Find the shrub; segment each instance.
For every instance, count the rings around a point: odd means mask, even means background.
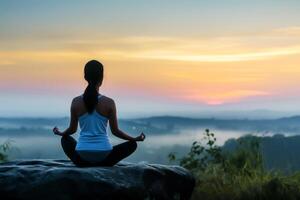
[[[232,151],[224,151],[221,147],[216,145],[216,138],[214,133],[212,133],[207,129],[202,140],[193,142],[190,150],[187,155],[178,159],[174,153],[169,154],[169,159],[172,163],[175,161],[192,172],[197,180],[192,199],[217,200],[248,200],[261,199],[259,200],[280,199],[289,200],[300,199],[300,173],[296,173],[291,176],[284,176],[278,171],[265,171],[261,151],[261,141],[259,137],[251,137],[253,136],[243,137],[238,139],[238,146]]]
[[[7,141],[0,145],[0,162],[4,162],[7,161],[8,155],[8,153],[11,148],[11,141],[7,140],[9,141]]]

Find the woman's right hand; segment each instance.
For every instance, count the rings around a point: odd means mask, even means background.
[[[135,138],[135,141],[144,141],[145,137],[146,137],[144,133],[142,132],[140,135]]]
[[[58,128],[56,127],[53,128],[53,132],[55,135],[59,135],[62,136],[62,134]]]

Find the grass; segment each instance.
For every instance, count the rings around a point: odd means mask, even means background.
[[[230,152],[226,152],[220,147],[216,145],[216,138],[214,133],[212,133],[207,129],[202,140],[193,142],[189,153],[181,158],[177,158],[174,153],[169,154],[169,159],[172,163],[175,161],[192,172],[196,179],[196,185],[193,193],[192,200],[196,200],[200,199],[207,200],[295,200],[300,199],[300,171],[288,176],[283,174],[279,171],[267,171],[264,169],[259,137],[249,137],[238,139],[239,144],[238,148]]]
[[[0,145],[0,163],[3,162],[7,161],[8,157],[8,153],[11,148],[11,143],[9,140]]]

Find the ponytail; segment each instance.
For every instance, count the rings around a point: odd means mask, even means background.
[[[98,93],[96,89],[96,84],[92,83],[89,83],[85,90],[84,94],[83,95],[83,100],[85,104],[87,111],[87,112],[91,114],[94,110],[98,102]]]
[[[88,83],[88,85],[85,90],[83,96],[83,100],[88,113],[91,114],[95,109],[95,108],[98,103],[98,97],[97,84],[100,84],[101,86],[103,79],[103,67],[101,63],[95,60],[91,60],[93,61],[90,61],[85,65],[84,74],[85,79]]]

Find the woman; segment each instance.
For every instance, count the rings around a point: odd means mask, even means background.
[[[120,130],[118,126],[115,102],[110,98],[103,95],[99,94],[99,87],[101,86],[103,79],[103,67],[101,63],[95,60],[91,60],[85,65],[84,72],[84,77],[88,84],[83,95],[74,98],[71,105],[71,118],[69,127],[65,131],[61,132],[56,126],[53,130],[54,134],[62,136],[61,141],[62,147],[66,155],[70,158],[72,162],[78,166],[112,166],[133,153],[137,147],[137,141],[143,141],[146,136],[142,133],[137,137],[132,137]],[[107,127],[108,121],[112,133],[119,138],[129,141],[113,146],[112,146],[108,138],[107,131]],[[70,136],[77,131],[78,123],[79,122],[81,130],[79,138],[77,143],[75,139]]]

